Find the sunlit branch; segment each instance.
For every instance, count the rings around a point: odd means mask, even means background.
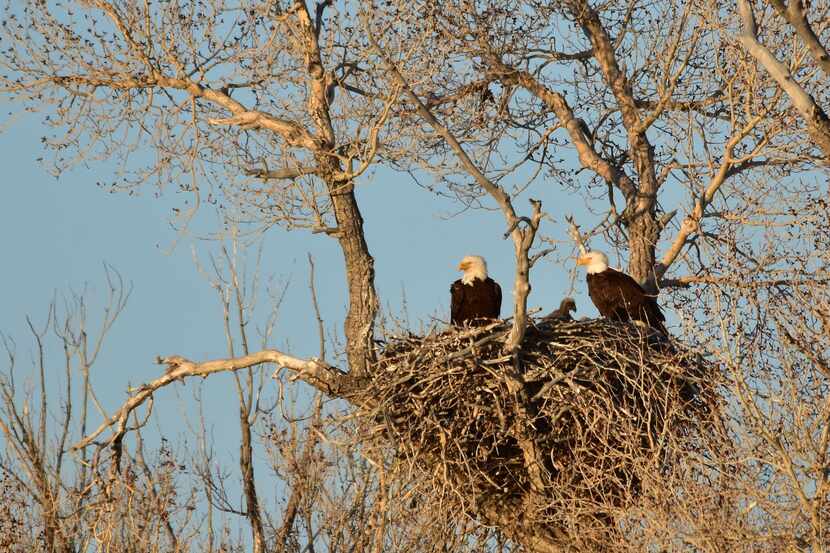
[[[177,381],[196,376],[205,377],[214,373],[235,371],[265,364],[274,364],[279,368],[284,368],[294,372],[292,379],[301,380],[319,389],[325,393],[335,395],[342,393],[353,380],[340,370],[315,359],[305,360],[291,356],[277,350],[265,350],[236,358],[209,361],[197,363],[178,356],[163,357],[157,359],[158,364],[168,365],[164,375],[135,389],[135,393],[113,416],[106,420],[95,430],[73,446],[73,450],[81,449],[91,444],[108,428],[114,426],[118,427],[105,443],[111,444],[120,439],[127,430],[127,422],[132,412],[152,397],[157,390]]]

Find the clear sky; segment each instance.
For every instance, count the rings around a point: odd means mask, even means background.
[[[135,287],[128,305],[112,331],[93,373],[97,394],[110,413],[126,399],[126,387],[158,377],[162,368],[154,364],[155,356],[177,354],[196,360],[226,356],[220,306],[214,291],[195,268],[192,250],[204,260],[216,244],[178,233],[170,226],[172,207],[182,207],[182,197],[174,193],[156,196],[150,187],[137,196],[109,192],[94,185],[112,175],[115,169],[104,161],[54,178],[35,160],[43,154],[39,138],[46,133],[36,115],[17,118],[0,133],[0,159],[2,163],[3,200],[0,204],[3,269],[0,273],[0,330],[17,341],[19,377],[30,374],[33,343],[26,333],[26,314],[38,323],[44,320],[51,297],[61,298],[88,285],[89,317],[93,335],[106,297],[103,262],[113,265]],[[358,193],[365,220],[368,244],[376,260],[377,284],[383,308],[397,312],[405,289],[412,330],[435,315],[448,320],[449,284],[459,276],[455,267],[463,254],[481,254],[487,258],[491,274],[506,292],[501,316],[509,316],[513,269],[513,243],[502,238],[505,227],[500,212],[479,210],[448,217],[458,206],[415,185],[408,176],[380,170],[362,178]],[[317,354],[318,339],[309,297],[307,252],[316,257],[319,300],[328,332],[341,330],[346,300],[341,254],[335,240],[326,236],[272,229],[265,238],[262,271],[290,284],[271,345],[303,357]],[[216,375],[204,384],[204,395],[215,436],[235,436],[238,428],[236,398],[227,375]],[[569,290],[568,268],[543,260],[532,275],[530,305],[552,310]],[[546,222],[545,232],[563,238],[562,216],[582,202],[570,199],[553,184],[543,183],[532,192],[559,223]],[[157,394],[156,424],[168,417],[181,417],[193,408],[188,389],[179,384]],[[61,348],[53,342],[47,356],[49,387],[56,390],[63,370]],[[216,230],[218,220],[210,205],[202,209],[194,231]],[[595,316],[595,310],[585,296],[584,280],[579,274],[576,298],[580,315]],[[216,450],[234,459],[239,448],[237,439],[217,439]],[[183,425],[164,423],[166,433],[183,431]],[[524,197],[516,202],[516,209],[525,214],[529,207]],[[101,421],[94,413],[91,423],[96,426]]]

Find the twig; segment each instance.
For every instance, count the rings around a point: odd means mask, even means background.
[[[315,285],[315,266],[312,255],[308,252],[308,259],[310,271],[309,276],[309,285],[314,312],[317,321],[319,342],[319,359],[325,361],[326,354],[325,345],[325,337],[324,324],[319,307]]]
[[[584,255],[587,251],[583,240],[583,236],[580,234],[579,227],[575,222],[573,215],[567,215],[565,218],[569,225],[569,229],[568,233],[571,238],[575,243],[579,249],[580,255]]]

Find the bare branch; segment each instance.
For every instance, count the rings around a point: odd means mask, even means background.
[[[743,29],[737,38],[750,55],[758,61],[785,92],[804,119],[809,133],[824,153],[826,163],[830,164],[830,120],[822,109],[800,84],[795,81],[786,66],[775,58],[771,51],[758,41],[756,24],[750,0],[738,0],[738,8]]]
[[[436,118],[423,101],[419,98],[408,84],[395,64],[391,61],[377,42],[364,15],[363,20],[366,33],[378,56],[383,60],[384,64],[396,83],[406,94],[415,105],[418,113],[452,149],[464,168],[474,177],[476,181],[498,204],[509,226],[509,232],[513,239],[516,258],[516,270],[514,284],[514,310],[513,329],[505,347],[515,354],[519,351],[525,331],[527,319],[527,297],[530,291],[528,276],[529,267],[528,254],[541,218],[541,203],[535,200],[530,200],[534,211],[526,230],[518,229],[519,219],[516,214],[509,196],[501,186],[488,179],[472,160],[452,132]]]
[[[294,179],[299,177],[318,174],[321,169],[314,167],[298,167],[294,168],[285,168],[276,170],[258,169],[249,169],[245,171],[246,175],[266,180],[287,180]]]
[[[313,308],[317,322],[319,342],[319,359],[325,361],[326,356],[325,339],[325,332],[324,323],[321,315],[317,297],[315,281],[315,265],[312,255],[308,252],[309,272],[309,286]]]
[[[564,96],[544,86],[529,73],[511,68],[495,59],[488,60],[501,82],[518,84],[526,89],[545,103],[558,117],[563,128],[567,130],[569,137],[577,151],[581,164],[594,172],[606,181],[612,184],[621,191],[626,198],[633,198],[636,194],[636,186],[621,168],[616,167],[598,154],[592,143],[586,135],[580,122],[568,104]]]
[[[691,213],[683,220],[677,235],[659,263],[655,268],[655,277],[660,280],[678,257],[683,249],[695,232],[699,230],[701,221],[705,214],[706,209],[713,200],[717,192],[728,178],[736,174],[736,161],[733,157],[735,148],[755,127],[761,123],[767,114],[765,110],[753,117],[740,129],[732,135],[725,145],[723,158],[717,172],[713,175],[702,194],[694,198],[694,207]],[[753,154],[759,149],[757,145],[755,150],[740,163],[741,167],[747,168],[752,166]],[[675,212],[671,212],[672,218]]]
[[[768,0],[770,4],[774,7],[777,13],[792,25],[798,35],[810,51],[813,57],[828,77],[830,77],[830,54],[827,49],[820,42],[809,22],[807,18],[802,0],[790,0],[786,6],[783,0]],[[758,34],[754,32],[752,34]]]
[[[157,390],[175,382],[194,376],[206,377],[211,374],[221,372],[232,372],[264,364],[273,364],[278,366],[275,376],[279,373],[280,368],[286,368],[295,373],[292,378],[296,380],[301,380],[328,394],[338,396],[346,391],[355,380],[347,374],[316,359],[306,360],[293,357],[277,350],[264,350],[259,352],[231,359],[223,359],[196,363],[179,356],[161,357],[156,360],[158,364],[168,365],[164,376],[143,385],[135,390],[135,394],[109,419],[104,421],[99,427],[72,447],[76,450],[86,447],[95,441],[98,436],[111,426],[118,425],[116,429],[106,442],[107,446],[114,443],[122,437],[126,431],[129,417],[134,410],[150,399]]]
[[[580,255],[584,255],[587,252],[583,237],[579,230],[579,226],[575,222],[573,215],[567,215],[565,218],[569,226],[568,234],[577,246],[579,251]]]

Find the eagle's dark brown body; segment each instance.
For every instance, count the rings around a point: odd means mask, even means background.
[[[453,325],[476,324],[486,324],[486,319],[499,319],[502,296],[502,292],[498,283],[488,277],[483,280],[476,278],[469,284],[464,284],[461,279],[455,281],[451,286],[451,321]]]
[[[629,275],[608,267],[605,271],[587,275],[588,290],[591,299],[599,311],[601,315],[611,320],[621,321],[638,320],[663,333],[668,334],[664,324],[665,318],[654,296],[648,295],[638,283]]]

